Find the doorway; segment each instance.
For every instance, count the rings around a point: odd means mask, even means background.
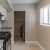
[[[14,11],[14,42],[25,42],[25,11]]]

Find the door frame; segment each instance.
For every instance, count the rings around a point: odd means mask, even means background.
[[[14,21],[15,21],[15,15],[14,15]],[[14,27],[15,27],[15,22],[14,22]],[[24,43],[26,38],[24,38]],[[23,11],[26,14],[26,11]],[[15,31],[14,31],[14,35],[15,35]],[[14,14],[15,14],[15,11],[14,11]],[[27,25],[25,24],[25,26]],[[25,16],[26,17],[26,15]],[[27,22],[25,21],[25,22]],[[26,35],[26,33],[25,34]],[[26,27],[25,28],[26,28]],[[15,30],[15,29],[14,29]],[[15,41],[15,40],[14,41]]]

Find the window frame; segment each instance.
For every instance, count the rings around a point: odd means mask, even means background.
[[[40,15],[41,13],[41,9],[43,9],[43,21],[41,23],[41,14],[40,17],[40,25],[49,26],[50,26],[50,22],[49,18],[50,14],[49,16],[50,13],[49,8],[50,8],[50,4],[40,9]],[[44,8],[47,7],[48,7],[48,23],[44,23]]]

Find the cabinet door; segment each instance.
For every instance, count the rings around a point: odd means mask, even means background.
[[[7,20],[7,11],[6,12],[5,8],[3,14],[4,16],[3,15],[1,20]]]
[[[5,16],[2,16],[1,20],[7,20],[7,12],[5,8],[1,5],[0,6],[0,12],[3,13],[1,14]]]

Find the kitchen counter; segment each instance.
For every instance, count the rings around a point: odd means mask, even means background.
[[[0,27],[0,31],[11,31],[12,29],[12,27]]]

